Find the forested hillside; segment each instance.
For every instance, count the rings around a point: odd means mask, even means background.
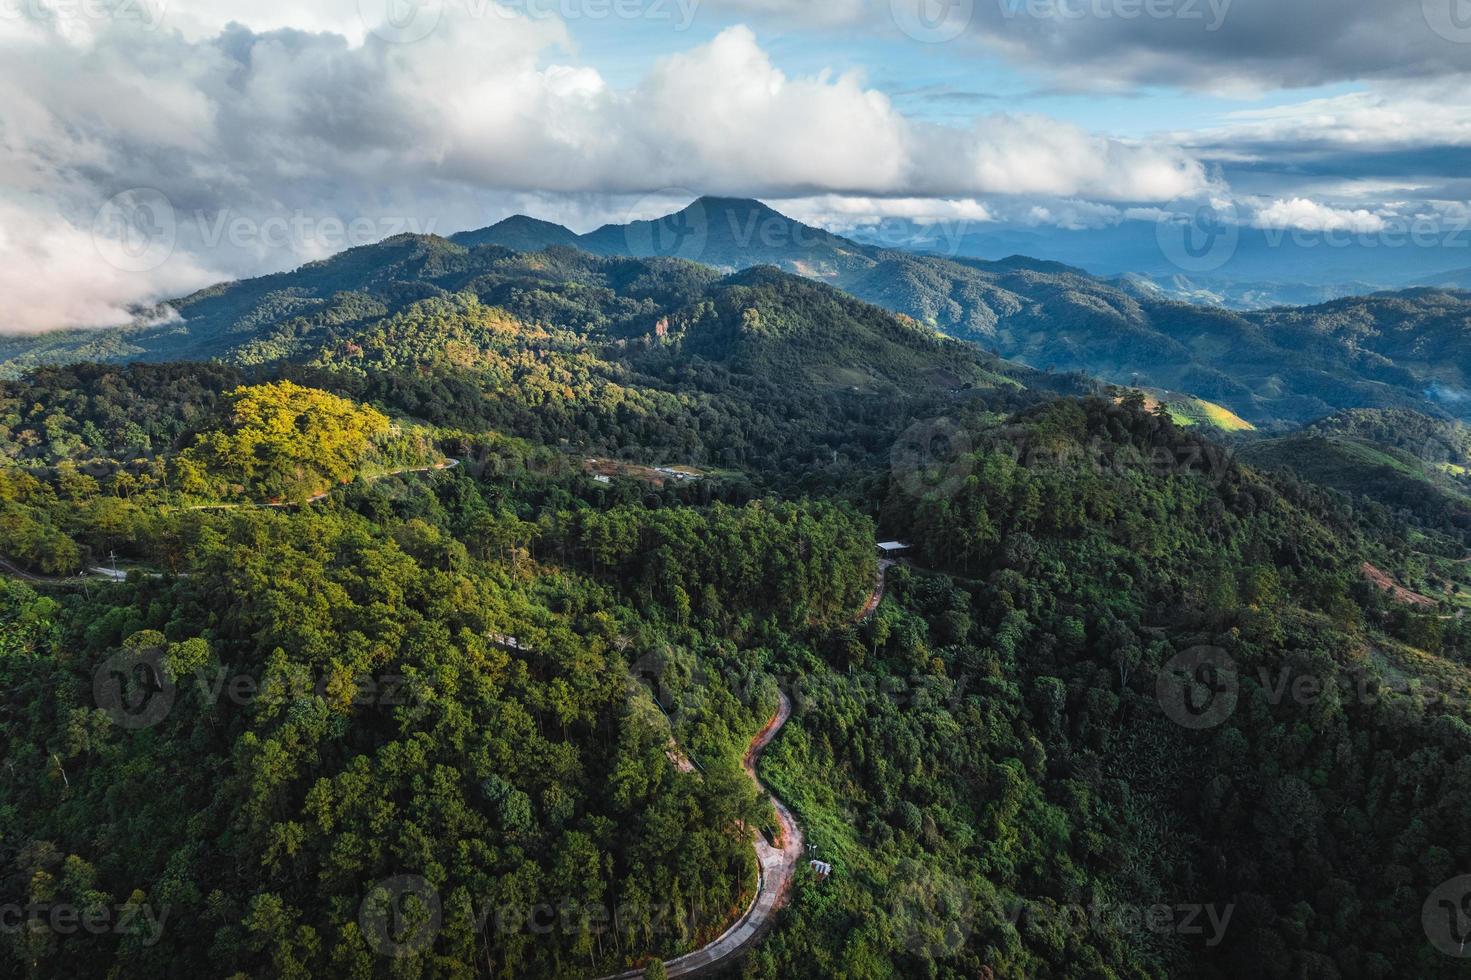
[[[1001,261],[947,258],[861,244],[797,222],[758,202],[703,197],[682,211],[658,220],[606,227],[575,239],[578,247],[603,255],[680,256],[731,269],[767,264],[836,285],[851,294],[1040,369],[1079,371],[1115,383],[1171,389],[1218,403],[1259,426],[1299,424],[1348,408],[1405,408],[1461,417],[1471,356],[1465,341],[1471,310],[1465,293],[1428,289],[1338,300],[1326,304],[1247,313],[1172,301],[1160,294],[1093,277],[1067,265],[1015,256]],[[517,217],[455,240],[525,249],[568,244],[568,229]]]
[[[1464,417],[1471,355],[1464,339],[1471,319],[1471,297],[1461,292],[1425,289],[1248,313],[1167,301],[1056,263],[1017,257],[995,262],[948,258],[864,245],[793,220],[756,201],[704,197],[673,216],[607,227],[579,236],[557,225],[521,216],[449,239],[405,234],[285,273],[213,287],[142,315],[132,328],[0,339],[0,375],[43,364],[84,360],[218,359],[243,366],[298,361],[425,301],[472,296],[528,325],[551,326],[583,336],[628,338],[648,333],[729,291],[720,274],[767,265],[834,287],[927,327],[1044,372],[1080,372],[1108,383],[1167,390],[1214,404],[1262,429],[1282,431],[1345,409],[1407,409],[1434,416]]]
[[[758,888],[751,834],[778,826],[740,764],[784,693],[794,712],[759,764],[831,876],[799,868],[789,905],[732,974],[746,978],[1447,977],[1463,975],[1437,895],[1471,868],[1471,628],[1457,615],[1467,541],[1453,511],[1397,507],[1245,460],[1141,395],[1013,365],[823,285],[765,268],[726,275],[673,259],[602,258],[566,248],[531,254],[410,237],[340,256],[291,278],[234,285],[197,298],[183,334],[197,361],[43,367],[0,385],[0,904],[25,909],[26,928],[0,931],[6,973],[40,977],[597,977],[694,950],[730,926]],[[874,542],[893,537],[914,548],[881,578]],[[1326,422],[1361,440],[1394,418]],[[56,909],[89,914],[93,929],[55,927]]]

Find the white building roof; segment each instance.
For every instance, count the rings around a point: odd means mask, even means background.
[[[911,546],[908,544],[896,541],[890,541],[888,542],[881,542],[877,544],[878,549],[885,551],[908,550]]]

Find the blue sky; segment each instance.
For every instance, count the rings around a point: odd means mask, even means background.
[[[523,211],[583,229],[676,208],[702,192],[759,197],[802,219],[855,233],[883,219],[1068,235],[1133,225],[1188,226],[1205,209],[1241,229],[1306,236],[1386,236],[1412,224],[1449,228],[1471,216],[1470,20],[1455,16],[1463,0],[503,0],[127,0],[32,0],[0,6],[0,287],[10,299],[10,329],[97,325],[125,319],[139,304],[224,278],[274,271],[400,230],[450,233]],[[132,248],[152,228],[168,236],[168,249]]]

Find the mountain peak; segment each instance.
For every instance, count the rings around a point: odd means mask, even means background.
[[[505,218],[488,227],[494,229],[523,228],[558,229],[563,227],[552,222],[518,213]]]
[[[575,246],[579,243],[577,235],[564,226],[522,214],[514,214],[488,227],[459,233],[450,237],[456,243],[469,247],[491,244],[522,251],[537,251],[552,245],[564,245]]]
[[[757,199],[704,195],[692,202],[690,208],[698,206],[711,210],[758,211],[776,213],[772,208]]]

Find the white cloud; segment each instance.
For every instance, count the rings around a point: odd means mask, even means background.
[[[1221,125],[1170,137],[1187,146],[1223,146],[1248,155],[1254,146],[1338,149],[1356,151],[1420,146],[1471,145],[1471,106],[1465,99],[1466,86],[1471,82],[1471,74],[1425,82],[1382,83],[1373,89],[1229,113]]]
[[[1031,225],[1052,225],[1067,230],[1081,230],[1108,227],[1119,224],[1124,217],[1124,212],[1115,207],[1087,201],[1065,201],[1047,205],[1036,205],[1030,208],[1021,223]]]
[[[1075,195],[1114,201],[1161,201],[1202,192],[1210,184],[1202,163],[1170,145],[1132,143],[1088,133],[1078,127],[1037,115],[994,114],[977,120],[963,135],[943,126],[926,128],[923,154],[934,170],[925,176],[942,186],[964,187],[974,192],[1064,197]]]
[[[1257,228],[1282,230],[1297,230],[1315,232],[1348,232],[1358,234],[1371,234],[1383,231],[1389,226],[1384,217],[1364,209],[1349,210],[1336,208],[1303,198],[1280,199],[1257,211],[1252,222]]]
[[[49,23],[9,22],[0,40],[0,173],[4,208],[25,216],[0,244],[0,267],[27,272],[8,296],[7,330],[90,325],[209,280],[288,268],[344,242],[336,228],[455,231],[527,198],[561,193],[563,213],[606,214],[609,202],[672,189],[781,198],[820,196],[967,202],[971,221],[986,215],[980,195],[1040,195],[1147,203],[1198,191],[1207,183],[1202,164],[1175,146],[1114,141],[1044,117],[994,115],[961,130],[911,120],[855,73],[790,76],[774,65],[751,31],[739,26],[656,64],[636,86],[616,89],[592,66],[568,60],[572,46],[562,21],[497,13],[473,19],[470,4],[447,4],[428,37],[405,45],[348,33],[352,15],[335,2],[312,16],[319,33],[221,25],[223,3],[196,3],[153,29],[138,19],[89,22],[66,32]],[[85,243],[101,202],[131,188],[157,188],[174,207],[177,249],[163,266],[129,273],[110,267]],[[284,24],[292,14],[280,3],[251,14],[260,23]],[[65,284],[66,298],[46,298],[42,283]],[[936,205],[935,221],[954,217],[959,204]]]
[[[0,321],[0,327],[25,333],[27,327],[64,325],[84,327],[116,325],[133,321],[133,308],[159,294],[183,293],[217,277],[184,255],[162,265],[145,285],[137,276],[106,259],[91,231],[56,219],[47,206],[27,207],[23,200],[0,200],[0,295],[5,296],[6,320]],[[101,249],[106,250],[110,244],[103,239]]]

